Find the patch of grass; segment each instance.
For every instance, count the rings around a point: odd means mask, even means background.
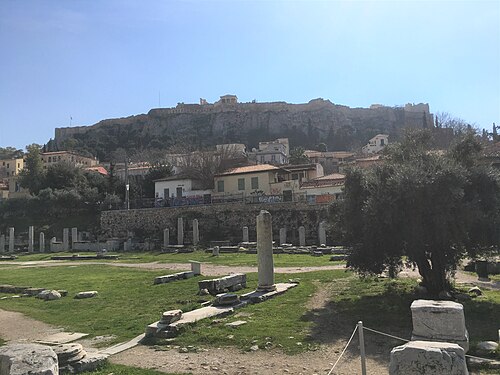
[[[181,253],[177,254],[156,252],[134,253],[108,253],[115,255],[120,255],[120,259],[115,261],[107,260],[101,260],[107,262],[144,263],[152,262],[167,263],[186,263],[190,260],[200,261],[201,262],[221,265],[236,266],[257,266],[257,254],[231,253],[223,253],[218,257],[214,257],[209,253],[200,250],[192,253]],[[329,262],[330,256],[326,255],[319,257],[314,257],[309,255],[297,254],[274,254],[274,265],[277,267],[322,266],[339,264],[343,264],[346,262]],[[71,255],[74,253],[51,253],[19,255],[17,261],[29,261],[50,260],[51,256],[58,255]],[[77,252],[82,255],[93,253],[81,252]]]
[[[162,271],[151,271],[103,266],[69,266],[47,267],[6,270],[0,274],[0,284],[20,285],[29,282],[30,286],[69,290],[69,295],[59,300],[45,302],[35,298],[25,298],[0,300],[0,308],[22,312],[32,317],[57,326],[61,326],[70,331],[84,332],[93,335],[116,335],[114,342],[120,342],[144,332],[145,326],[159,319],[163,311],[179,308],[185,312],[201,306],[200,302],[210,300],[211,296],[205,297],[197,296],[198,288],[197,283],[203,276],[161,285],[152,285],[153,277],[166,273]],[[339,270],[290,275],[276,274],[276,282],[286,281],[290,278],[300,279],[300,285],[283,295],[264,303],[247,307],[237,311],[251,314],[248,324],[237,331],[221,325],[211,325],[209,321],[204,321],[189,328],[177,339],[185,345],[234,345],[244,348],[255,339],[260,344],[264,344],[270,336],[274,346],[282,345],[287,352],[305,350],[295,344],[304,341],[311,323],[302,320],[309,297],[315,291],[317,281],[326,282],[334,279],[348,277],[349,273]],[[92,299],[76,300],[72,298],[78,291],[97,290],[100,294]],[[247,274],[247,288],[238,293],[252,291],[257,285],[257,273]],[[231,333],[235,334],[237,343],[229,342],[226,338]],[[227,321],[240,319],[232,315]]]
[[[22,312],[29,316],[57,326],[63,326],[66,330],[84,332],[93,335],[116,335],[116,342],[124,341],[144,332],[146,325],[159,319],[163,311],[177,308],[187,311],[199,306],[198,288],[197,282],[202,276],[162,285],[153,285],[153,277],[169,273],[164,271],[150,271],[91,265],[85,266],[69,266],[14,269],[4,270],[0,275],[0,284],[27,285],[55,289],[66,289],[69,293],[67,297],[53,301],[44,301],[34,298],[24,298],[0,300],[0,308]],[[97,290],[99,295],[90,299],[77,300],[72,298],[78,291]]]
[[[235,314],[223,319],[218,318],[202,321],[186,329],[175,341],[175,345],[214,346],[218,347],[229,346],[235,346],[243,350],[247,350],[253,345],[257,345],[261,348],[281,348],[284,352],[292,354],[316,348],[316,343],[309,340],[309,335],[313,322],[303,318],[307,311],[307,303],[317,288],[332,281],[348,278],[351,274],[341,270],[335,270],[289,275],[276,274],[276,282],[287,282],[290,276],[301,281],[298,286],[275,298],[262,303],[248,306],[240,310],[236,310]],[[247,324],[234,328],[226,327],[225,324],[237,320],[246,320]],[[257,274],[250,274],[247,281],[252,288],[257,287]]]
[[[177,375],[172,373],[168,373],[160,372],[153,370],[138,368],[115,364],[108,364],[94,372],[85,372],[81,375],[93,374],[91,375],[111,375],[109,374],[117,375]],[[181,375],[183,374],[176,374]]]

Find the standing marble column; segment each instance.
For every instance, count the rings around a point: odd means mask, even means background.
[[[192,225],[193,223],[193,245],[196,246],[199,242],[199,226],[198,219],[194,219]]]
[[[74,249],[74,245],[78,240],[78,231],[77,227],[73,227],[71,230],[71,244],[72,249]]]
[[[249,230],[247,226],[244,226],[243,229],[243,242],[249,242]]]
[[[257,290],[262,291],[270,291],[275,290],[274,277],[273,252],[272,227],[272,219],[271,214],[267,211],[261,210],[259,215],[257,217],[257,243],[258,265],[258,286]]]
[[[177,239],[178,245],[183,245],[184,241],[184,227],[183,218],[178,218],[177,229]]]
[[[299,232],[299,246],[304,246],[306,245],[305,236],[305,228],[304,226],[300,226],[298,230]]]
[[[163,232],[163,247],[166,248],[171,244],[169,243],[170,237],[169,228],[165,228]]]
[[[39,247],[40,253],[44,253],[45,251],[45,237],[44,232],[40,232],[39,237]]]
[[[9,249],[8,249],[10,253],[13,253],[14,251],[14,247],[15,231],[14,227],[9,227]]]
[[[0,253],[4,253],[5,251],[5,235],[3,234],[1,235],[0,236]]]
[[[70,250],[69,247],[69,228],[63,228],[63,251],[66,251]]]
[[[280,228],[279,236],[280,240],[280,245],[286,244],[286,228]]]
[[[28,252],[32,253],[33,251],[34,253],[34,226],[29,226],[28,231]]]
[[[319,237],[319,245],[326,245],[326,239],[327,241],[326,234],[326,223],[323,221],[319,223],[318,235]]]

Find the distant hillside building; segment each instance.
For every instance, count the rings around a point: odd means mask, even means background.
[[[249,160],[250,160],[258,164],[265,164],[280,165],[287,164],[289,159],[289,143],[288,138],[279,138],[275,140],[268,142],[259,142],[259,149],[252,149],[252,151],[248,153]]]
[[[367,145],[363,146],[362,151],[365,154],[372,154],[380,152],[381,150],[385,148],[389,142],[388,141],[389,136],[385,134],[379,134],[374,137],[370,139]]]
[[[349,162],[354,160],[354,153],[345,151],[323,152],[311,150],[306,150],[304,153],[310,160],[313,163],[318,163],[322,165],[325,173],[328,174],[338,172],[341,165]]]
[[[236,95],[227,94],[227,95],[220,96],[220,100],[219,101],[215,103],[215,105],[224,104],[238,104],[238,99]]]
[[[24,159],[22,158],[16,158],[14,159],[4,159],[0,160],[0,178],[9,177],[18,175],[21,170],[23,169],[24,165]]]
[[[54,152],[49,152],[41,153],[41,158],[44,165],[43,168],[45,169],[49,166],[58,163],[62,162],[67,163],[76,167],[82,168],[95,166],[99,163],[96,158],[82,156],[74,152],[70,151],[56,151]]]

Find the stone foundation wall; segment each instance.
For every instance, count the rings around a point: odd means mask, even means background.
[[[282,203],[257,205],[231,204],[167,208],[159,208],[111,211],[105,211],[101,213],[101,228],[105,237],[114,237],[125,238],[128,231],[132,231],[136,237],[146,237],[162,239],[163,228],[170,228],[170,243],[176,243],[177,235],[177,219],[180,217],[184,218],[184,225],[185,243],[192,242],[192,219],[199,219],[200,241],[204,243],[219,240],[229,240],[233,243],[242,242],[242,228],[246,225],[249,229],[249,241],[256,241],[256,217],[261,210],[267,210],[272,214],[274,240],[279,242],[279,230],[283,227],[287,228],[287,243],[298,244],[298,228],[303,225],[306,230],[306,244],[318,244],[318,228],[321,221],[328,219],[328,205],[309,206],[302,203]],[[330,235],[327,241],[330,245]]]

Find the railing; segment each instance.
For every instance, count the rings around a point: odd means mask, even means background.
[[[289,203],[293,202],[298,203],[306,203],[309,205],[317,205],[328,204],[341,197],[332,194],[314,195],[307,195],[303,193],[283,194],[262,194],[256,195],[252,194],[246,195],[243,193],[236,194],[223,194],[213,195],[209,194],[186,197],[172,198],[165,199],[161,198],[150,198],[136,199],[130,200],[129,209],[157,208],[164,207],[177,207],[222,204],[238,203],[245,204],[270,204]],[[109,210],[119,210],[126,209],[125,203],[118,205],[109,206]]]

